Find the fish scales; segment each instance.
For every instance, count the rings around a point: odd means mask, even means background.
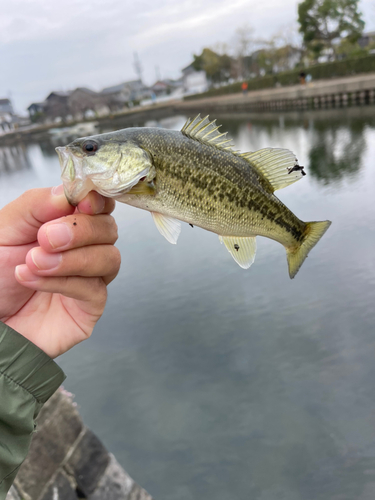
[[[67,197],[72,204],[76,204],[92,189],[117,200],[151,212],[158,230],[170,243],[176,243],[181,229],[180,220],[216,233],[239,265],[248,269],[254,260],[256,249],[255,236],[264,236],[278,241],[286,247],[290,278],[294,277],[308,254],[329,227],[331,221],[303,222],[274,195],[274,191],[285,187],[301,178],[305,173],[292,152],[284,149],[270,148],[241,154],[232,150],[232,144],[207,117],[202,120],[199,115],[193,120],[188,120],[180,132],[155,128],[131,128],[106,134],[77,139],[64,148],[56,148],[59,155],[62,171],[62,177]]]
[[[301,240],[305,225],[276,197],[269,191],[268,184],[258,173],[250,170],[248,162],[230,152],[218,150],[187,138],[178,132],[166,133],[161,129],[138,128],[133,130],[129,135],[135,143],[146,150],[153,156],[156,173],[155,183],[156,191],[153,207],[162,213],[166,204],[170,213],[169,207],[174,207],[173,214],[186,222],[190,222],[207,230],[224,235],[237,236],[250,236],[259,235],[273,238],[287,246],[295,245]],[[128,204],[141,205],[135,197],[133,201],[128,199]]]

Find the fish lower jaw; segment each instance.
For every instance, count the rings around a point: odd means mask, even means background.
[[[80,180],[76,180],[68,183],[64,182],[64,192],[67,199],[69,203],[73,206],[77,206],[80,201],[82,201],[89,192],[97,189],[93,183],[89,178],[84,181]]]

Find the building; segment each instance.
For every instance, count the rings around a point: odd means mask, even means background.
[[[150,90],[143,84],[141,80],[134,80],[103,89],[100,93],[85,87],[80,87],[73,90],[64,92],[60,91],[52,91],[43,102],[39,102],[33,103],[27,108],[32,122],[61,122],[78,121],[99,116],[105,116],[114,111],[118,111],[122,109],[131,102],[138,101],[146,96],[150,97]]]
[[[161,97],[169,95],[182,88],[183,84],[181,80],[163,79],[165,80],[159,80],[154,83],[150,88],[151,92],[153,92],[157,97]]]
[[[68,98],[67,103],[70,115],[76,120],[80,120],[97,116],[103,116],[109,114],[110,110],[109,106],[107,104],[107,100],[102,94],[85,87],[80,87],[71,92]]]
[[[359,39],[358,42],[361,48],[365,48],[369,46],[370,45],[374,45],[375,43],[375,31],[373,31],[371,32],[363,33]]]
[[[105,97],[106,105],[113,111],[117,111],[122,109],[130,103],[130,102],[139,101],[144,98],[150,96],[150,92],[149,88],[145,86],[140,79],[131,81],[124,82],[115,86],[104,88],[101,92],[102,96]]]
[[[45,109],[47,105],[46,101],[41,102],[37,103],[33,103],[26,109],[29,113],[30,121],[35,122],[42,120],[45,114]]]
[[[45,114],[49,120],[58,122],[61,121],[66,121],[70,114],[68,103],[69,96],[71,95],[72,91],[65,92],[55,91],[47,95],[46,101]]]
[[[45,101],[31,104],[28,108],[27,107],[31,121],[35,122],[40,121],[47,121],[51,122],[60,121],[64,121],[81,120],[99,115],[100,116],[108,114],[110,110],[106,104],[106,100],[101,93],[96,92],[88,88],[80,87],[72,91],[64,92],[60,92],[54,91],[49,94]]]
[[[205,71],[196,71],[193,66],[193,63],[192,63],[181,70],[182,74],[183,88],[184,86],[185,93],[190,94],[200,93],[204,92],[208,90],[208,82],[207,77]]]
[[[15,115],[11,101],[7,98],[0,98],[0,134],[10,131],[14,128]]]

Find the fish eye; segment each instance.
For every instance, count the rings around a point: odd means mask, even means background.
[[[98,148],[98,144],[96,142],[89,140],[91,141],[87,141],[82,145],[82,149],[85,153],[92,154],[96,152]]]

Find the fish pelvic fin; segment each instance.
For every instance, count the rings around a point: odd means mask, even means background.
[[[296,156],[290,150],[278,148],[265,148],[257,151],[239,154],[243,158],[249,162],[251,166],[257,170],[268,182],[270,185],[270,190],[273,192],[279,189],[281,189],[301,179],[306,174],[304,171],[304,167],[299,165]]]
[[[172,244],[177,244],[178,237],[181,231],[181,225],[180,221],[171,217],[163,215],[159,213],[155,212],[151,212],[155,224],[161,235],[165,237],[168,242]]]
[[[287,258],[290,278],[293,279],[302,265],[311,249],[315,246],[327,230],[331,224],[331,221],[321,221],[317,222],[310,222],[306,223],[305,235],[303,240],[298,247],[287,248]]]

